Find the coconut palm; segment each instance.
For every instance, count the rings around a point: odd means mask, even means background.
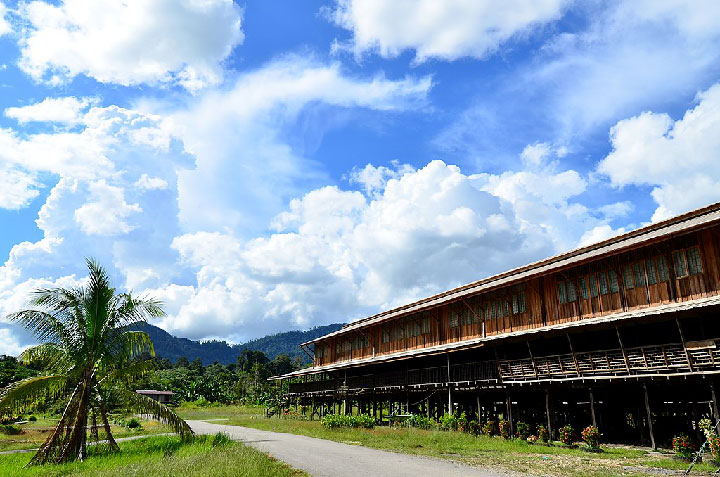
[[[85,286],[69,289],[61,288],[39,289],[32,293],[30,304],[31,308],[8,315],[9,319],[22,325],[32,333],[41,344],[28,349],[20,355],[19,360],[25,363],[39,363],[45,368],[45,374],[15,382],[0,391],[0,413],[7,415],[18,415],[31,408],[41,400],[63,398],[66,404],[60,420],[54,430],[34,456],[29,464],[58,463],[85,458],[89,419],[91,436],[98,440],[98,419],[103,427],[109,449],[119,450],[110,430],[106,403],[109,395],[122,399],[128,409],[152,416],[169,425],[184,438],[191,436],[192,432],[187,423],[162,404],[132,391],[128,385],[150,369],[150,361],[141,357],[154,355],[153,344],[146,333],[132,330],[133,324],[164,315],[160,302],[146,297],[135,297],[128,293],[116,293],[105,270],[95,261],[88,259],[89,277]]]

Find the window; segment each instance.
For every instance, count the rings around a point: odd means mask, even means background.
[[[562,304],[566,303],[567,301],[566,289],[564,281],[560,281],[559,283],[558,281],[558,295],[559,303]]]
[[[486,302],[485,305],[485,319],[487,320],[491,318],[491,304],[488,302]]]
[[[643,267],[641,262],[638,262],[633,265],[634,279],[636,287],[641,287],[645,284],[644,273]]]
[[[625,266],[624,269],[624,274],[623,278],[625,283],[625,288],[628,289],[633,289],[634,287],[632,273],[631,267],[629,266]]]
[[[588,278],[589,283],[590,295],[593,298],[597,297],[598,295],[597,279],[596,275],[590,275]]]
[[[397,325],[396,338],[399,340],[403,339],[405,335],[404,331],[405,331],[402,325]]]
[[[517,295],[513,295],[512,298],[512,310],[513,314],[518,314],[519,312],[518,302]]]
[[[413,337],[416,337],[420,335],[421,333],[420,326],[417,322],[413,322],[412,327]]]
[[[617,293],[619,292],[619,288],[618,279],[616,272],[614,270],[610,270],[608,273],[609,282],[610,290],[611,293]]]
[[[369,340],[367,336],[364,336],[363,339],[363,347],[366,348],[370,346]]]
[[[608,284],[606,274],[604,273],[600,273],[599,275],[600,293],[603,295],[607,295],[609,292]]]
[[[583,299],[588,299],[588,291],[586,281],[584,277],[579,280],[580,288],[580,292]]]
[[[507,301],[508,300],[502,300],[503,306],[503,316],[509,316],[509,305]]]
[[[342,350],[342,347],[340,343],[336,343],[336,353],[337,355],[341,354]]]
[[[423,334],[427,334],[430,333],[430,319],[427,317],[426,317],[422,319],[422,332]]]
[[[660,282],[668,281],[669,277],[669,272],[667,263],[664,257],[658,257],[657,262],[657,266],[658,278]]]
[[[453,311],[450,315],[450,326],[451,328],[455,328],[458,327],[458,317],[457,313]]]
[[[566,283],[567,295],[567,301],[569,302],[573,302],[577,300],[577,295],[575,286],[572,282],[568,280]]]
[[[383,328],[382,331],[382,342],[384,343],[388,343],[390,340],[390,333],[388,329],[387,328]]]
[[[675,269],[675,273],[677,278],[684,277],[688,275],[687,264],[686,266],[685,257],[683,251],[674,251],[673,254],[673,258]]]
[[[492,303],[491,301],[491,315],[493,319],[496,319],[497,318],[499,313],[498,312],[497,303],[493,301]]]
[[[655,260],[651,259],[647,259],[645,263],[648,285],[653,285],[657,283],[657,280],[655,264]]]
[[[525,292],[522,292],[518,294],[518,307],[519,313],[523,313],[526,311],[526,307]]]
[[[702,266],[699,249],[698,247],[694,247],[686,250],[686,255],[688,267],[689,274],[693,275],[702,273]]]

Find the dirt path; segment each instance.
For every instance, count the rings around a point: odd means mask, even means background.
[[[477,468],[445,460],[402,454],[304,436],[266,431],[238,426],[230,426],[202,421],[186,421],[197,434],[214,434],[218,432],[226,433],[235,440],[241,441],[294,467],[305,471],[314,476],[343,477],[394,477],[457,476],[480,477],[506,477],[511,474]]]

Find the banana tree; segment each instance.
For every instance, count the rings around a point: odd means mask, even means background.
[[[38,289],[31,294],[30,308],[9,315],[9,319],[22,325],[34,335],[40,344],[24,351],[19,357],[19,362],[41,364],[45,374],[12,383],[0,391],[0,415],[18,415],[30,409],[43,399],[64,399],[64,410],[58,424],[28,464],[58,463],[85,459],[88,431],[96,439],[101,425],[110,450],[119,451],[110,429],[106,399],[109,392],[123,400],[127,409],[151,416],[167,424],[184,438],[191,436],[192,431],[185,421],[163,404],[136,393],[129,386],[151,368],[151,362],[141,357],[155,354],[152,343],[147,333],[132,330],[132,325],[164,314],[161,303],[149,297],[135,297],[130,293],[117,293],[111,286],[107,272],[95,261],[87,259],[89,277],[85,286],[68,289],[62,288]]]

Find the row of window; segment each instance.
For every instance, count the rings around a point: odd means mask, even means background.
[[[510,316],[511,310],[513,315],[521,314],[526,312],[526,301],[525,292],[520,292],[509,296],[486,302],[473,311],[467,308],[459,312],[451,312],[450,319],[450,327],[454,328],[460,325],[462,326],[474,324],[483,319],[487,320]]]
[[[382,332],[382,342],[385,343],[418,336],[430,333],[430,317],[424,317],[424,318],[417,320],[411,318],[403,322],[383,327]]]
[[[577,278],[577,284],[571,280],[559,281],[557,293],[560,304],[575,302],[578,298],[587,299],[619,292],[619,283],[617,274],[613,269]],[[622,270],[624,288],[630,290],[648,285],[655,285],[669,280],[669,272],[668,265],[664,257],[660,256],[629,264],[624,266]],[[692,275],[701,274],[703,270],[698,246],[672,252],[676,278],[681,278]]]

